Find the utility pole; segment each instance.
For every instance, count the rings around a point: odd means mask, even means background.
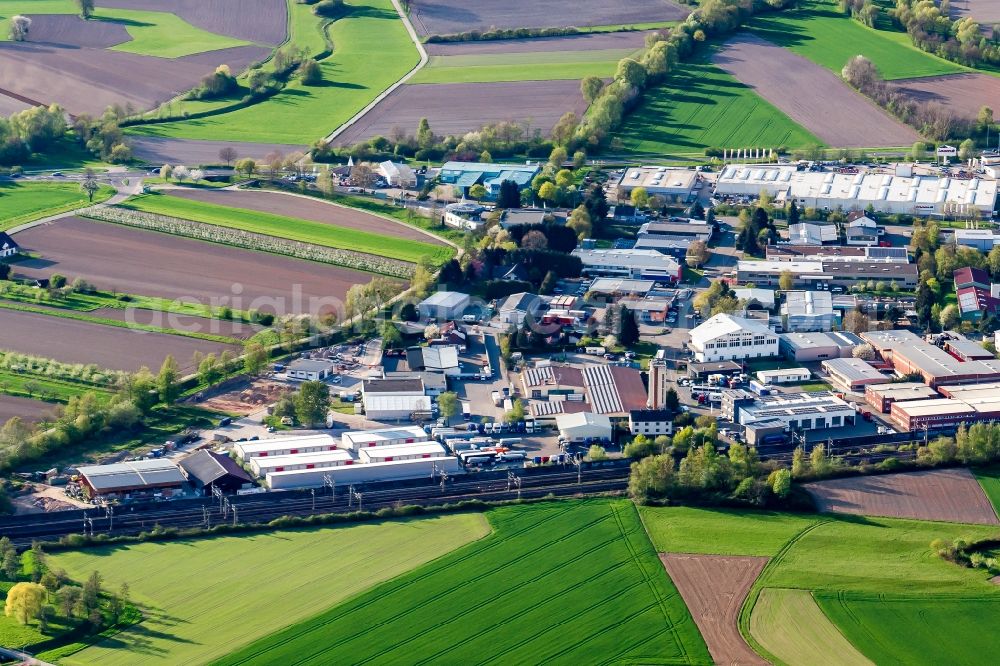
[[[203,506],[203,521],[205,529],[209,529],[210,525],[210,516],[209,511],[207,506]]]
[[[570,459],[572,463],[576,466],[578,474],[578,485],[582,485],[582,462],[580,459],[578,454],[574,454]]]
[[[329,487],[330,489],[331,495],[335,500],[335,482],[330,474],[324,474],[323,477],[324,486]]]
[[[106,515],[109,521],[109,525],[108,529],[109,533],[113,531],[113,527],[114,507],[110,504],[106,504]]]
[[[233,526],[235,527],[237,524],[237,507],[233,505]]]
[[[358,502],[358,511],[362,511],[362,493],[358,492],[355,492],[354,494]]]
[[[348,502],[348,507],[351,509],[354,495],[353,483],[352,485],[349,485]]]
[[[315,504],[316,500],[315,489],[313,488],[314,489],[310,489],[312,502],[312,512],[315,512]]]

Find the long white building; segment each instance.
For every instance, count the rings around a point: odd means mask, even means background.
[[[682,267],[675,258],[652,249],[596,249],[590,250],[576,249],[571,253],[582,260],[584,275],[602,277],[618,277],[664,281],[679,281],[682,277]]]
[[[982,178],[960,179],[946,176],[912,175],[912,169],[902,166],[896,171],[907,175],[862,172],[854,174],[845,173],[798,171],[794,165],[771,165],[759,166],[734,164],[724,168],[716,183],[716,195],[756,196],[766,190],[780,206],[793,199],[800,206],[823,209],[864,210],[870,203],[876,211],[928,216],[965,215],[974,209],[989,218],[995,209],[998,189],[997,180]]]
[[[338,448],[336,440],[328,434],[279,437],[254,441],[236,442],[234,447],[237,457],[248,463],[252,458],[294,455],[302,453],[312,453],[332,451]]]
[[[778,355],[778,337],[765,323],[723,313],[714,316],[690,331],[690,347],[699,363],[718,361],[773,357]]]

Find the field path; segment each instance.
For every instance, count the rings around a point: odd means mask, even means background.
[[[660,559],[692,614],[715,662],[721,664],[764,665],[768,662],[755,653],[742,637],[738,628],[738,619],[743,602],[754,582],[769,560],[765,557],[700,555],[662,553]]]
[[[62,219],[84,215],[89,210],[111,206],[118,204],[137,194],[142,193],[142,179],[133,179],[128,185],[122,180],[112,180],[108,183],[116,189],[116,193],[107,200],[101,203],[87,206],[38,219],[9,229],[7,233],[12,235],[42,225],[48,224]]]
[[[749,87],[827,144],[834,147],[883,147],[908,146],[921,138],[916,131],[896,119],[849,86],[834,73],[795,53],[749,33],[740,33],[725,43],[725,47],[712,57],[713,63]]]
[[[326,144],[331,143],[342,133],[363,117],[391,93],[404,84],[426,65],[429,59],[428,55],[421,40],[417,35],[406,13],[401,6],[399,0],[390,0],[404,25],[420,56],[420,60],[407,74],[383,91],[365,107],[322,140]]]
[[[968,469],[959,468],[863,477],[855,477],[810,483],[803,486],[815,499],[820,511],[827,512],[989,525],[1000,525],[1000,520],[979,483]]]

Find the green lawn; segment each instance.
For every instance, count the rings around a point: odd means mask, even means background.
[[[664,508],[640,507],[639,512],[656,550],[662,552],[733,555],[773,556],[793,537],[817,521],[816,515],[773,512],[751,512],[723,509],[699,509],[687,507]]]
[[[51,639],[72,629],[71,625],[60,619],[50,624],[49,632],[43,634],[40,630],[36,621],[23,627],[13,618],[0,613],[0,646],[13,648],[17,649]],[[15,583],[7,581],[0,581],[0,594],[5,598],[8,591]]]
[[[408,83],[498,82],[509,81],[579,79],[589,76],[605,78],[613,76],[619,61],[633,53],[632,49],[609,49],[605,50],[536,52],[480,55],[432,56],[426,66],[410,79]]]
[[[416,49],[389,0],[348,0],[351,10],[345,17],[332,23],[326,32],[335,46],[334,53],[320,62],[325,82],[318,86],[304,86],[295,80],[278,94],[255,105],[211,117],[161,124],[131,127],[128,131],[134,134],[196,139],[309,145],[331,132],[371,102],[375,97],[410,71],[420,61]],[[293,29],[306,30],[306,25],[317,26],[315,16],[310,25],[305,13],[293,14]],[[303,4],[304,12],[311,9]]]
[[[60,662],[66,665],[202,664],[324,610],[331,606],[487,534],[487,522],[478,514],[457,514],[423,519],[306,530],[283,530],[261,534],[95,549],[51,555],[50,566],[65,568],[74,579],[83,580],[94,570],[99,570],[110,590],[127,581],[147,620]]]
[[[110,391],[104,388],[77,382],[66,381],[54,378],[30,374],[15,373],[0,369],[0,394],[27,397],[52,402],[66,402],[71,398],[87,392],[92,392],[104,395],[110,395]]]
[[[703,157],[707,147],[730,148],[754,146],[769,148],[787,147],[792,148],[820,145],[821,141],[739,81],[710,63],[710,49],[705,49],[697,59],[679,66],[664,82],[646,91],[641,105],[629,115],[616,135],[623,143],[625,152],[635,153]]]
[[[88,196],[81,191],[77,183],[65,183],[15,181],[0,183],[0,231],[4,231],[37,219],[61,213],[88,205]],[[94,198],[95,203],[106,200],[114,194],[114,189],[103,185]]]
[[[1000,466],[996,466],[988,468],[972,470],[975,475],[996,512],[1000,515]]]
[[[226,48],[248,45],[248,42],[209,32],[194,26],[174,14],[163,11],[154,11],[105,8],[97,6],[92,20],[122,23],[132,39],[110,49],[165,58],[173,58]],[[4,24],[0,40],[9,40],[6,24],[9,17],[19,13],[29,14],[79,14],[79,5],[72,0],[0,0],[0,19]]]
[[[595,500],[558,502],[498,508],[487,513],[495,532],[489,537],[372,590],[311,619],[270,636],[217,662],[221,664],[278,664],[407,663],[464,664],[489,662],[500,664],[580,664],[584,663],[655,664],[711,663],[708,652],[691,617],[645,535],[633,505],[626,501]]]
[[[849,59],[860,54],[872,61],[886,79],[929,76],[967,71],[965,67],[926,53],[913,46],[907,33],[871,29],[838,11],[833,0],[803,0],[798,9],[790,9],[758,15],[751,24],[751,31],[759,36],[791,50],[838,74]]]
[[[123,207],[272,236],[328,247],[350,250],[412,262],[416,262],[426,256],[438,263],[445,261],[451,256],[451,249],[434,244],[387,236],[333,225],[245,209],[235,208],[160,194],[148,194],[129,200]]]

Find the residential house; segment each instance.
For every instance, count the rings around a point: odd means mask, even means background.
[[[877,222],[873,219],[861,213],[855,212],[849,213],[847,228],[845,233],[846,237],[846,244],[850,246],[872,246],[879,244],[880,228]]]
[[[20,246],[14,241],[12,237],[5,232],[0,231],[0,259],[10,258],[16,256],[20,251]]]

